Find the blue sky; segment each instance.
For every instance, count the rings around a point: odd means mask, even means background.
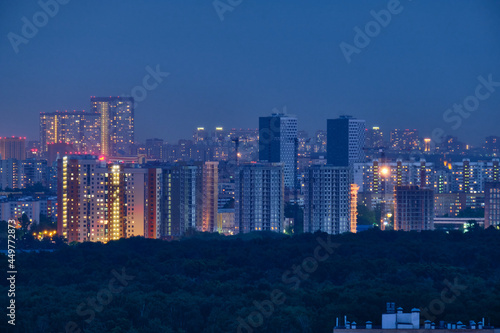
[[[245,0],[224,13],[222,22],[211,1],[192,0],[166,1],[84,1],[72,0],[59,7],[59,11],[15,52],[7,34],[12,33],[22,36],[23,16],[31,21],[36,13],[42,10],[37,1],[0,1],[0,130],[1,136],[18,135],[38,139],[38,114],[42,111],[89,109],[89,97],[130,94],[134,87],[143,85],[147,65],[171,73],[136,107],[136,137],[140,140],[155,136],[172,141],[189,136],[196,126],[258,127],[258,117],[284,107],[299,118],[299,128],[311,132],[326,128],[326,119],[347,113],[367,120],[367,126],[378,125],[387,133],[392,128],[418,128],[426,137],[436,127],[477,145],[488,135],[500,135],[500,86],[455,130],[443,118],[444,111],[474,93],[480,76],[492,75],[493,81],[500,82],[500,1],[462,1],[400,0],[399,14],[392,14],[390,23],[369,40],[369,44],[347,62],[339,46],[343,42],[354,45],[355,27],[364,30],[367,23],[374,20],[370,11],[387,10],[389,1],[365,1]]]

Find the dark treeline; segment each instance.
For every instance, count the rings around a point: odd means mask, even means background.
[[[436,321],[462,321],[486,319],[486,324],[500,325],[500,230],[473,230],[467,233],[370,231],[329,237],[322,233],[289,236],[261,233],[230,237],[214,235],[198,235],[179,241],[170,242],[138,238],[126,239],[106,244],[88,243],[62,247],[53,252],[17,253],[16,327],[9,327],[8,332],[109,332],[236,332],[239,324],[242,332],[330,332],[337,317],[346,316],[361,325],[369,319],[379,326],[386,302],[393,301],[407,311],[414,307],[420,308]],[[0,293],[7,295],[7,280],[2,279]],[[7,267],[7,256],[0,255],[1,267]],[[279,293],[284,292],[270,309],[269,305]],[[0,323],[0,331],[5,332],[6,318]]]

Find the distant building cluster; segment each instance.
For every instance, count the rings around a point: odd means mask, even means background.
[[[390,217],[394,216],[394,227],[396,230],[401,223],[396,221],[404,215],[400,208],[408,205],[415,209],[421,203],[414,201],[401,205],[403,189],[414,191],[418,191],[423,197],[425,192],[428,200],[432,201],[432,209],[425,209],[426,214],[421,221],[431,221],[425,229],[433,229],[433,220],[437,217],[445,217],[449,218],[458,217],[462,211],[468,209],[484,211],[486,227],[500,225],[497,221],[493,221],[488,214],[493,209],[497,210],[497,206],[485,200],[486,189],[491,187],[499,181],[499,160],[494,158],[489,161],[482,161],[472,162],[466,158],[456,162],[437,160],[432,163],[421,157],[418,162],[413,158],[407,162],[401,159],[391,160],[385,157],[381,157],[365,163],[358,163],[354,165],[354,182],[360,186],[359,200],[370,209],[378,208],[381,212],[381,229],[390,224]],[[430,204],[424,207],[431,207]]]
[[[21,219],[24,213],[32,224],[36,224],[40,222],[40,216],[43,215],[49,220],[56,221],[57,201],[57,196],[40,198],[29,196],[25,196],[10,200],[6,195],[0,195],[0,221],[16,220]]]
[[[44,113],[40,113],[40,152],[42,156],[55,158],[54,154],[84,153],[109,156],[127,156],[131,154],[135,142],[134,125],[134,100],[130,97],[91,97],[91,107],[90,112],[82,111],[71,111]]]
[[[332,234],[361,231],[371,227],[410,231],[500,226],[499,136],[487,136],[483,147],[474,147],[459,141],[456,137],[448,136],[438,143],[421,137],[417,129],[393,129],[385,136],[380,126],[367,127],[364,120],[347,115],[325,121],[326,130],[318,130],[311,137],[306,131],[300,131],[297,117],[281,111],[256,119],[257,128],[196,128],[191,138],[168,142],[161,138],[150,138],[141,143],[135,139],[134,100],[130,97],[90,97],[90,111],[60,111],[40,113],[40,135],[38,141],[27,141],[25,137],[0,137],[0,188],[3,192],[3,204],[15,206],[36,222],[44,209],[30,208],[36,200],[51,201],[50,218],[57,220],[58,235],[62,235],[69,242],[99,241],[103,242],[131,236],[165,239],[177,238],[192,232],[217,232],[229,235],[257,231],[297,233],[322,231]],[[366,211],[373,213],[368,221]],[[19,207],[18,200],[26,203]],[[19,215],[11,210],[10,216]]]

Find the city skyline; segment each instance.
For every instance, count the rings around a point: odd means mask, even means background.
[[[39,112],[53,112],[57,110],[89,110],[88,96],[118,96],[148,94],[136,104],[137,140],[142,142],[149,137],[158,137],[170,141],[186,137],[195,126],[236,128],[284,107],[298,117],[300,130],[311,132],[325,127],[324,119],[350,114],[382,128],[418,128],[424,136],[430,136],[436,128],[476,145],[482,140],[475,128],[482,127],[486,136],[499,134],[494,125],[500,106],[500,95],[497,84],[500,80],[499,48],[500,29],[491,29],[499,26],[500,5],[494,1],[472,2],[460,1],[449,4],[401,1],[398,11],[376,36],[369,38],[368,45],[346,57],[345,45],[355,46],[356,28],[362,29],[376,18],[372,15],[387,9],[388,1],[359,1],[354,4],[327,3],[304,10],[281,1],[264,5],[245,2],[220,16],[211,2],[198,6],[194,4],[155,4],[142,8],[141,15],[135,15],[131,1],[117,7],[115,3],[88,2],[84,3],[70,2],[59,6],[58,12],[25,43],[17,44],[17,54],[10,39],[5,37],[0,45],[4,60],[0,66],[2,99],[7,110],[0,131],[4,136],[19,135],[35,139],[36,117]],[[29,20],[42,9],[37,3],[4,2],[0,14],[3,21],[0,31],[4,36],[12,33],[22,37],[23,17]],[[454,111],[453,104],[473,103],[477,85],[483,85],[480,102],[476,111]],[[127,37],[128,43],[115,44],[97,57],[95,49],[86,45],[101,47],[116,34]],[[80,31],[72,27],[74,21],[95,23]],[[431,11],[448,13],[447,21],[427,14]],[[184,114],[197,121],[196,125],[181,120]],[[144,23],[127,26],[125,17]],[[463,35],[461,44],[455,42],[454,35]],[[194,21],[180,19],[190,12]],[[298,23],[293,28],[288,26],[290,19]],[[122,59],[116,56],[124,52],[129,56]],[[51,47],[63,50],[57,53],[49,51]],[[17,121],[15,115],[22,115],[24,122]],[[110,24],[100,23],[105,15]],[[112,17],[105,14],[111,11],[116,12]],[[297,53],[297,48],[310,51]],[[425,59],[432,54],[432,61]]]
[[[500,114],[500,0],[390,0],[304,1],[194,0],[190,1],[134,0],[0,0],[0,95],[3,110],[0,119],[0,259],[7,277],[0,286],[5,302],[0,332],[67,332],[188,333],[195,332],[370,333],[456,333],[500,333]]]

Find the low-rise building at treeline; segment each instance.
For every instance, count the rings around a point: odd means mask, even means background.
[[[432,313],[437,311],[430,311],[426,308],[422,309],[414,308],[408,313],[404,313],[402,307],[395,309],[395,303],[387,303],[387,310],[385,314],[382,314],[381,325],[377,325],[371,321],[367,321],[364,323],[359,323],[349,321],[349,316],[344,316],[344,318],[337,318],[333,333],[357,333],[361,332],[366,333],[370,332],[383,333],[422,333],[426,332],[445,333],[457,332],[470,333],[500,333],[500,329],[490,326],[486,323],[485,318],[476,318],[477,322],[473,320],[467,322],[457,321],[456,322],[436,321],[436,314]]]
[[[159,239],[180,237],[190,230],[214,232],[217,225],[217,162],[208,162],[144,165],[122,163],[117,161],[109,163],[92,155],[74,155],[64,157],[58,160],[58,234],[63,236],[68,242],[103,242],[136,236]]]

